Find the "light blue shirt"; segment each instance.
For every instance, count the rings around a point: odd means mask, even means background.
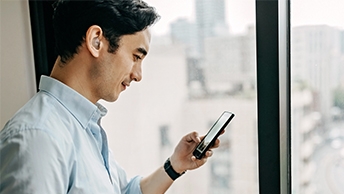
[[[100,125],[100,121],[107,111],[101,104],[94,104],[72,89],[51,77],[41,76],[40,91],[7,122],[0,134],[0,194],[7,194],[112,194],[141,194],[140,185],[141,177],[137,176],[131,179],[127,179],[125,171],[117,164],[109,150],[106,134]]]

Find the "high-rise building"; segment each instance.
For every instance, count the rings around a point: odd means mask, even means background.
[[[340,40],[341,48],[341,54],[343,54],[344,56],[344,31],[343,29],[340,33],[340,38],[341,42]]]
[[[185,45],[186,52],[187,56],[195,56],[196,54],[196,48],[200,47],[199,46],[199,43],[197,38],[197,34],[196,25],[195,23],[183,18],[181,18],[171,23],[170,28],[171,38],[173,43],[181,43]]]
[[[203,46],[205,38],[217,36],[227,34],[228,30],[225,17],[225,0],[197,0],[195,1],[196,5],[196,23],[199,42],[200,45],[199,50],[200,54],[202,55],[204,51],[204,46]]]
[[[317,185],[322,183],[318,180],[316,175],[321,174],[322,161],[316,158],[325,156],[321,155],[321,148],[325,147],[326,143],[319,144],[322,142],[332,142],[331,137],[329,138],[327,134],[333,134],[333,126],[336,125],[331,114],[334,106],[334,91],[341,83],[343,71],[342,67],[344,56],[342,51],[343,39],[342,31],[334,27],[323,25],[310,25],[295,27],[292,30],[291,54],[292,74],[292,128],[293,132],[292,143],[292,154],[294,157],[292,167],[292,173],[295,175],[293,179],[293,192],[298,193],[310,194],[319,192],[323,193],[317,189],[324,187]]]
[[[204,65],[204,72],[209,93],[232,93],[238,90],[244,90],[248,89],[251,90],[255,85],[255,32],[253,27],[249,27],[245,34],[237,35],[232,35],[212,37],[206,38],[204,42],[205,49],[204,58],[205,58]]]
[[[293,66],[292,73],[294,82],[302,82],[305,86],[310,87],[314,94],[315,106],[313,111],[321,111],[325,126],[330,119],[330,110],[333,105],[333,91],[335,87],[337,87],[340,82],[343,72],[341,72],[340,63],[343,55],[341,51],[341,32],[339,29],[325,25],[315,25],[313,26],[301,26],[293,28],[292,47],[292,62]]]
[[[340,51],[341,55],[341,59],[340,64],[344,64],[344,30],[341,30],[340,37],[340,41],[341,39],[340,43],[341,47],[340,45],[341,48]],[[339,85],[340,83],[343,88],[344,86],[344,77],[342,76],[340,76]],[[343,65],[339,65],[339,71],[340,73],[344,73],[344,67]]]
[[[195,0],[196,14],[196,22],[191,22],[184,19],[178,19],[170,25],[172,41],[182,43],[186,46],[187,63],[188,73],[188,79],[189,93],[191,97],[203,97],[208,95],[209,93],[204,72],[206,58],[205,57],[205,39],[213,37],[228,36],[228,29],[225,16],[225,0]]]
[[[226,31],[225,10],[225,1],[223,0],[196,0],[196,23],[199,31],[201,31],[204,38],[209,37],[211,37],[219,35],[223,33],[223,31]]]
[[[189,95],[194,97],[195,96],[204,96],[205,86],[203,71],[199,66],[200,62],[199,52],[200,42],[198,38],[197,28],[195,23],[191,22],[186,19],[181,18],[171,23],[170,28],[171,32],[171,39],[173,44],[182,44],[186,55],[185,61],[186,61],[188,77],[187,75],[187,84],[189,87]]]

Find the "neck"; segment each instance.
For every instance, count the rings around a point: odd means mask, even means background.
[[[90,80],[88,77],[88,64],[85,62],[87,61],[79,60],[78,59],[77,55],[70,60],[66,63],[62,63],[59,56],[56,60],[52,71],[50,76],[53,78],[58,80],[76,91],[89,100],[94,104],[99,100],[94,97],[92,93]]]

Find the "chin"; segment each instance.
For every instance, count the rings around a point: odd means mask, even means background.
[[[109,102],[113,102],[117,101],[118,97],[118,96],[114,98],[109,101]]]
[[[115,102],[118,98],[120,96],[117,95],[115,96],[109,96],[105,98],[102,99],[108,102]]]

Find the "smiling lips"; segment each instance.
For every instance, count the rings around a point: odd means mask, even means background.
[[[123,90],[123,91],[128,87],[130,86],[130,83],[128,83],[122,82]]]

